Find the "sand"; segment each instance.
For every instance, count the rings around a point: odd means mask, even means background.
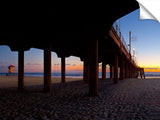
[[[99,95],[96,97],[88,97],[88,85],[81,81],[68,82],[64,84],[52,84],[53,91],[49,94],[42,92],[42,86],[35,86],[37,87],[32,86],[27,89],[23,92],[18,92],[16,88],[3,88],[5,89],[0,88],[0,120],[11,120],[9,119],[16,120],[160,120],[160,79],[128,79],[122,80],[117,84],[113,84],[113,80],[109,79],[103,80],[99,80],[98,85],[99,91]],[[41,82],[43,78],[39,78],[39,80],[35,77],[30,77],[32,78],[27,77],[32,84],[34,83],[30,80],[36,79],[39,84],[41,79]],[[25,83],[29,85],[30,83]]]
[[[15,87],[17,87],[18,83],[18,76],[14,75],[15,76],[0,76],[0,88]],[[42,85],[43,85],[43,77],[39,77],[25,76],[24,79],[24,85],[27,86]],[[60,78],[56,77],[52,77],[52,83],[59,83],[61,82],[61,78],[59,77]],[[82,78],[66,78],[66,82],[73,81],[82,80]]]

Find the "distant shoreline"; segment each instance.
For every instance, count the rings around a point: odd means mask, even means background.
[[[160,78],[160,72],[145,72],[146,79],[147,78]],[[66,78],[83,78],[83,73],[66,73]],[[44,75],[44,73],[36,72],[32,72],[34,73],[24,73],[24,76],[39,77],[43,77]],[[52,77],[56,77],[60,78],[61,77],[61,73],[52,73],[51,77],[52,75]],[[5,76],[9,73],[0,73],[0,76]],[[110,78],[110,73],[106,72],[106,77],[109,78]],[[101,78],[102,74],[103,73],[99,72],[99,78]],[[18,75],[18,73],[13,73],[10,75],[15,76],[13,75]]]

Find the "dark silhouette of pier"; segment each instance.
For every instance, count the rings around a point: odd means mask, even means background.
[[[96,11],[94,7],[87,7],[87,9],[84,8],[84,11],[81,11],[82,7],[74,6],[64,6],[53,8],[48,9],[48,15],[45,21],[41,21],[42,26],[48,26],[43,28],[37,28],[35,32],[0,32],[0,45],[8,45],[12,51],[18,51],[18,88],[21,92],[24,88],[24,52],[32,48],[44,49],[44,92],[51,92],[51,51],[56,52],[61,59],[62,75],[62,83],[65,83],[65,58],[70,56],[74,56],[79,57],[84,64],[84,81],[88,82],[90,96],[98,96],[98,63],[102,62],[102,79],[106,80],[106,64],[110,64],[110,77],[113,78],[113,83],[116,84],[119,82],[118,73],[118,68],[120,68],[120,80],[128,78],[136,78],[137,69],[138,67],[135,63],[123,42],[121,38],[116,31],[111,25],[119,18],[137,9],[139,4],[134,0],[123,0],[123,2],[116,1],[117,6],[114,2],[108,2],[104,9]],[[95,18],[99,15],[102,16],[102,14],[107,17],[103,18],[105,24],[87,24],[77,23],[71,23],[72,18],[76,18],[75,22],[76,22],[79,17],[87,19],[88,18],[92,19],[94,16]],[[69,19],[70,23],[69,22],[65,23],[54,23],[55,16],[57,21],[61,19],[65,20]],[[114,7],[114,11],[110,10],[113,5]],[[88,17],[84,17],[87,15],[88,13]],[[92,12],[88,11],[91,10]]]

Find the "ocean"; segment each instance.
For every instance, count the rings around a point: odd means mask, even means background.
[[[83,78],[83,73],[66,73],[66,77],[71,78]],[[24,76],[28,76],[39,77],[43,77],[44,75],[44,73],[24,73]],[[52,73],[52,75],[51,73],[52,77],[61,77],[61,73]],[[109,78],[110,77],[110,73],[106,73],[106,77]],[[2,76],[9,74],[7,73],[0,73],[0,75],[4,75]],[[18,73],[13,73],[10,75],[18,75]],[[101,75],[103,74],[99,73],[99,77],[103,76]]]
[[[160,72],[145,72],[146,79],[147,78],[160,78]],[[66,73],[66,77],[71,78],[83,78],[83,73]],[[24,76],[28,76],[39,77],[43,77],[44,75],[44,73],[24,73]],[[61,73],[52,73],[52,77],[61,77]],[[107,72],[106,74],[106,78],[109,78],[110,77],[110,73]],[[102,74],[103,73],[99,72],[99,78],[101,78]],[[0,75],[4,75],[3,76],[9,73],[0,73]],[[18,75],[18,73],[12,73],[12,75]]]

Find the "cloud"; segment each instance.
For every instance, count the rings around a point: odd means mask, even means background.
[[[154,70],[158,70],[160,68],[143,68],[145,69]]]
[[[74,66],[76,66],[76,64],[71,65]]]
[[[73,70],[70,70],[70,72],[82,73],[84,71],[82,70],[77,69]]]
[[[70,64],[66,64],[66,66],[70,66]]]
[[[25,65],[41,65],[38,63],[28,63]]]
[[[8,66],[1,65],[0,68],[1,69],[6,69],[7,68],[8,70]]]
[[[53,65],[58,66],[61,64],[59,63]]]

